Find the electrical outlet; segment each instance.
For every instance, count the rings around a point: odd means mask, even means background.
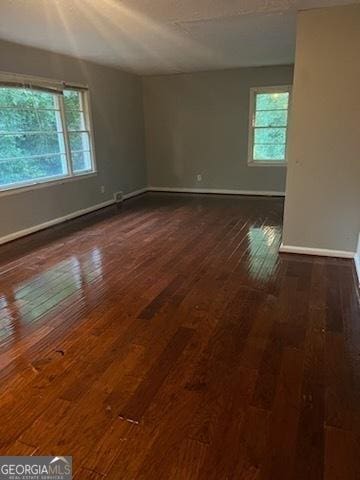
[[[197,176],[197,181],[200,182],[202,181],[202,176],[203,175],[199,174]]]
[[[105,187],[103,184],[100,189],[102,194],[106,193],[105,192]]]

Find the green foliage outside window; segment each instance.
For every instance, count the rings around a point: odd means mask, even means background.
[[[3,186],[30,181],[43,178],[63,176],[68,174],[63,130],[58,98],[58,94],[22,88],[0,87],[0,185]],[[64,91],[64,99],[66,122],[68,131],[75,130],[85,130],[84,114],[81,110],[80,93],[74,90]],[[74,153],[73,170],[79,171],[91,169],[91,160],[88,133],[69,133],[70,150],[79,151],[87,150],[86,154]]]

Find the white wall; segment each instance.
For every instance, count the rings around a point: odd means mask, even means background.
[[[289,158],[285,207],[283,245],[301,248],[314,248],[355,253],[360,226],[360,5],[347,6],[312,10],[301,12],[298,17],[297,45],[293,92],[293,101],[288,151]]]

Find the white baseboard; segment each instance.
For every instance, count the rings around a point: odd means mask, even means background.
[[[279,250],[282,253],[289,253],[309,255],[321,256],[342,258],[355,259],[355,252],[335,250],[314,248],[293,246],[281,244]]]
[[[124,194],[123,199],[125,200],[142,194],[148,191],[148,187],[144,187],[144,188],[136,190],[126,194]]]
[[[244,190],[222,189],[197,188],[177,187],[160,187],[150,186],[147,191],[159,192],[186,193],[214,194],[235,195],[261,196],[285,196],[285,192],[271,191],[262,191]]]
[[[50,227],[61,223],[95,211],[106,207],[111,205],[116,202],[113,200],[109,200],[98,204],[94,205],[90,207],[76,211],[61,217],[56,218],[40,224],[6,235],[0,238],[0,245],[4,244],[17,239]],[[147,188],[142,188],[144,189],[137,190],[124,195],[124,200],[128,199],[141,194],[147,191]]]
[[[50,227],[63,222],[86,214],[94,211],[108,206],[114,203],[114,200],[110,200],[81,210],[76,211],[62,217],[59,217],[37,225],[9,234],[0,238],[0,245],[14,240],[28,235],[36,232]]]

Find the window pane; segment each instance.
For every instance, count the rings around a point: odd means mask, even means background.
[[[62,134],[51,134],[27,134],[5,135],[0,136],[1,145],[0,152],[0,158],[19,157],[27,157],[39,155],[58,153],[65,153],[61,142],[62,138]]]
[[[86,129],[84,120],[84,116],[83,112],[74,110],[67,110],[65,113],[67,127],[69,131],[75,131],[84,130]]]
[[[260,93],[256,94],[256,110],[261,110],[282,109],[287,109],[289,100],[289,92],[283,93]]]
[[[34,131],[56,131],[58,127],[57,118],[58,112],[49,110],[40,111],[36,110],[24,110],[0,109],[0,132],[2,133]]]
[[[86,172],[92,170],[92,159],[90,139],[90,133],[85,116],[84,107],[83,103],[86,102],[87,98],[82,92],[71,90],[66,90],[64,97],[66,123],[70,146],[73,171],[76,173]]]
[[[271,111],[257,111],[255,117],[255,126],[261,126],[265,127],[280,126],[287,127],[287,120],[288,114],[287,110],[273,110]]]
[[[32,95],[31,91],[27,89],[12,88],[4,87],[0,87],[0,107],[5,107],[28,108],[33,108]]]
[[[73,168],[74,172],[89,171],[92,169],[91,158],[90,152],[88,151],[86,152],[78,152],[72,153],[72,158]]]
[[[0,107],[11,107],[19,109],[55,109],[55,104],[54,102],[56,95],[50,93],[37,91],[28,89],[16,88],[0,87]]]
[[[254,137],[254,144],[286,144],[286,128],[255,128]]]
[[[81,106],[80,97],[80,92],[73,90],[65,90],[64,93],[64,99],[65,109],[68,110],[80,110]]]
[[[264,161],[268,160],[272,161],[277,160],[285,160],[286,145],[254,145],[254,149],[253,156],[254,160],[260,161]]]
[[[15,161],[13,159],[5,160],[0,160],[0,186],[11,186],[11,184],[33,181],[44,178],[49,177],[63,176],[67,174],[66,160],[65,155],[55,155],[53,156],[49,156],[30,158],[19,159]]]
[[[32,94],[33,107],[37,109],[52,109],[56,108],[55,102],[56,96],[57,95],[45,92],[35,91],[33,89]]]
[[[71,151],[82,151],[84,150],[89,151],[90,149],[89,140],[89,136],[87,132],[79,133],[80,132],[73,133],[75,132],[70,132],[69,134],[69,138]]]

